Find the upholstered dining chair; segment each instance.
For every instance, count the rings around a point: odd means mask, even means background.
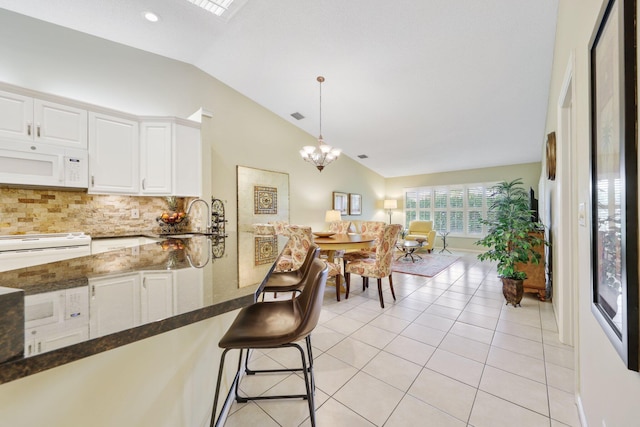
[[[295,225],[286,225],[280,234],[287,236],[289,240],[276,262],[274,270],[278,272],[295,270],[299,269],[303,262],[312,243],[311,227]],[[277,228],[275,233],[278,234]]]
[[[218,344],[223,350],[219,366],[210,425],[212,427],[216,425],[216,415],[226,355],[230,350],[239,349],[238,369],[232,384],[237,402],[243,403],[252,400],[301,398],[307,400],[310,416],[311,425],[315,427],[315,405],[314,401],[315,383],[313,369],[313,358],[311,342],[311,333],[316,326],[320,316],[327,276],[327,266],[322,260],[314,259],[301,293],[292,299],[263,302],[257,302],[241,309],[233,322]],[[239,393],[239,383],[242,377],[242,352],[257,349],[285,348],[294,346],[299,351],[302,367],[267,370],[250,370],[245,363],[244,368],[246,374],[255,374],[281,372],[303,372],[306,394],[243,396]],[[306,355],[301,345],[295,342],[304,339],[306,344]]]
[[[336,297],[337,301],[340,301],[341,288],[342,284],[341,283],[342,271],[340,263],[332,262],[326,259],[325,260],[324,260],[327,265],[328,271],[328,277],[334,277],[335,279],[336,293]],[[345,299],[348,298],[348,294],[345,292]]]
[[[362,259],[371,258],[375,257],[375,253],[385,227],[386,223],[379,221],[365,221],[361,223],[360,232],[363,236],[368,236],[372,235],[375,236],[374,244],[370,247],[361,249],[356,251],[346,252],[342,257],[344,265],[346,266],[347,262]]]
[[[350,276],[353,272],[363,277],[363,290],[370,277],[377,279],[378,293],[381,307],[384,308],[384,303],[382,291],[382,277],[388,277],[391,292],[394,300],[396,299],[392,281],[391,267],[393,259],[393,252],[397,241],[398,235],[402,227],[400,224],[385,225],[379,244],[376,246],[375,258],[369,258],[351,261],[346,264],[345,269],[346,297],[347,299],[350,289]]]
[[[349,230],[351,223],[350,221],[333,221],[329,223],[329,231],[338,234],[347,234]],[[343,250],[334,251],[334,258],[342,258],[345,251]],[[324,250],[321,250],[320,257],[326,259],[328,256],[328,251]],[[334,262],[334,260],[327,260],[331,262]],[[331,269],[329,275],[331,277]]]
[[[262,292],[264,298],[265,293],[273,292],[276,297],[278,292],[301,292],[301,289],[305,282],[310,271],[314,259],[318,257],[320,250],[318,246],[312,244],[308,250],[304,261],[299,269],[291,271],[273,271],[268,278]]]

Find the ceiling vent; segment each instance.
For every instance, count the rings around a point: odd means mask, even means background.
[[[227,21],[245,4],[247,0],[186,0],[191,3],[211,13],[225,21]]]
[[[365,154],[361,154],[356,156],[361,159],[365,159],[369,157]]]
[[[301,113],[297,112],[293,113],[290,115],[297,120],[300,120],[306,118]]]

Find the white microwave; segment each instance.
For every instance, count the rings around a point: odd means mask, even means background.
[[[29,186],[88,188],[88,155],[87,150],[69,148],[42,144],[7,141],[0,141],[0,184],[20,185]]]

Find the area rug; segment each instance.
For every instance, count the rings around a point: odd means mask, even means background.
[[[421,253],[422,260],[418,259],[414,262],[407,258],[394,259],[392,266],[392,271],[394,272],[410,274],[430,277],[434,276],[456,261],[460,257],[453,255],[448,255]]]

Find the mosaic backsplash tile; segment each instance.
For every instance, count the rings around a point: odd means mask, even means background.
[[[118,235],[130,235],[151,232],[155,233],[160,231],[156,218],[168,209],[167,201],[162,197],[123,196],[109,195],[90,195],[85,191],[51,190],[0,187],[0,235],[37,233],[84,232],[94,237]],[[178,198],[178,208],[183,210],[188,200]],[[134,208],[139,210],[139,218],[131,219],[131,212]]]

